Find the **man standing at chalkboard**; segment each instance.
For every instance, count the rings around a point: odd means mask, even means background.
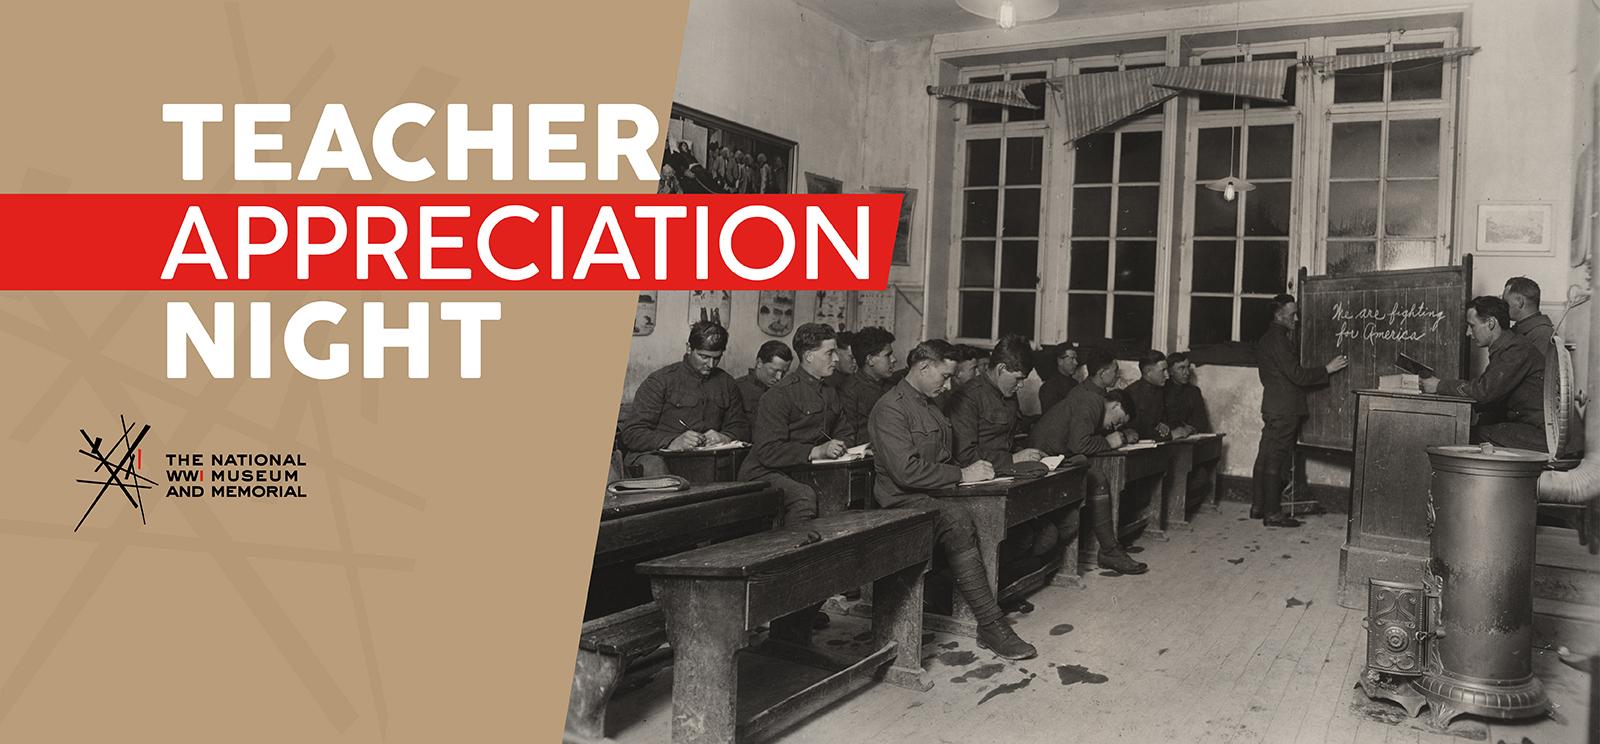
[[[1301,522],[1281,512],[1281,495],[1300,427],[1307,414],[1306,389],[1327,382],[1329,376],[1346,368],[1349,359],[1342,354],[1321,367],[1300,366],[1298,346],[1294,334],[1298,321],[1298,308],[1294,296],[1281,294],[1272,299],[1273,322],[1257,345],[1258,371],[1263,387],[1262,412],[1263,428],[1253,473],[1253,504],[1250,518],[1260,518],[1268,527],[1299,527]]]

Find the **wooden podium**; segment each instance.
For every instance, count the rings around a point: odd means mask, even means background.
[[[1369,579],[1419,584],[1430,552],[1428,514],[1431,468],[1426,450],[1427,446],[1469,443],[1472,409],[1471,399],[1380,390],[1357,390],[1354,460],[1346,540],[1340,555],[1339,603],[1344,607],[1365,609]]]

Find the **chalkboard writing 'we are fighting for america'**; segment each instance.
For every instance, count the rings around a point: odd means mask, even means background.
[[[1388,309],[1362,307],[1353,309],[1341,301],[1333,305],[1331,317],[1340,324],[1335,334],[1336,346],[1343,347],[1346,340],[1375,344],[1380,341],[1407,342],[1421,341],[1436,330],[1445,317],[1445,311],[1433,308],[1422,302],[1405,305],[1395,301]]]

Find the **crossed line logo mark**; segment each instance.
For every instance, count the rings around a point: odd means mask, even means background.
[[[131,439],[132,427],[126,420],[125,416],[119,416],[122,431],[121,435],[108,452],[101,452],[102,437],[92,437],[82,428],[80,433],[90,449],[77,451],[97,462],[93,473],[99,473],[102,468],[106,469],[105,480],[77,478],[76,482],[100,486],[99,490],[74,529],[78,531],[104,495],[112,486],[116,486],[140,514],[141,523],[145,523],[145,514],[142,502],[142,490],[154,487],[155,481],[136,472],[141,460],[139,445],[151,428],[148,424],[143,425],[138,434]],[[111,461],[112,456],[118,458],[114,466]],[[119,456],[118,448],[125,448]]]

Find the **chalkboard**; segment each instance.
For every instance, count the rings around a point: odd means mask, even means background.
[[[1299,286],[1301,364],[1320,367],[1342,353],[1349,357],[1348,369],[1332,376],[1329,386],[1313,389],[1308,396],[1309,417],[1302,429],[1300,441],[1304,445],[1352,451],[1357,400],[1351,391],[1378,388],[1378,376],[1402,373],[1394,364],[1397,353],[1403,352],[1434,369],[1442,379],[1460,378],[1466,366],[1464,307],[1471,292],[1471,255],[1459,266],[1359,273],[1336,276],[1308,276],[1302,268]]]

